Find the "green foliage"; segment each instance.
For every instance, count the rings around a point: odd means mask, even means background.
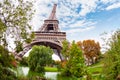
[[[84,79],[79,79],[75,77],[69,76],[70,77],[66,76],[63,77],[62,75],[58,74],[57,76],[57,80],[82,80]]]
[[[88,72],[86,72],[86,80],[92,80],[92,74],[91,74]]]
[[[8,54],[9,53],[8,50],[7,50],[3,47],[0,45],[0,80],[13,80],[17,79],[15,73],[10,70],[9,68],[12,67],[11,63],[14,59],[14,57],[13,56]]]
[[[113,36],[112,34],[112,38],[111,38],[109,46],[110,46],[110,50],[109,48],[105,55],[104,61],[103,72],[106,78],[106,80],[115,80],[116,79],[119,74],[120,76],[120,44],[119,46],[120,42],[120,30],[119,30],[115,32]]]
[[[28,57],[23,57],[21,61],[20,60],[20,65],[24,66],[28,66]]]
[[[91,72],[90,73],[94,74],[98,74],[102,72],[102,66],[98,67],[90,67],[87,69]]]
[[[61,47],[63,47],[61,52],[66,60],[67,60],[67,59],[69,56],[69,42],[65,40],[65,41],[62,42],[63,46]]]
[[[4,68],[0,62],[0,80],[16,80],[17,78],[14,72],[12,72],[9,68],[5,67]]]
[[[20,41],[15,41],[16,47],[16,52],[18,53],[23,50],[22,44],[23,45]]]
[[[12,45],[9,45],[9,44],[11,40],[9,42],[10,37],[14,40],[17,47],[16,46],[16,51],[19,52],[22,50],[22,43],[26,41],[26,39],[32,39],[31,35],[30,34],[31,27],[30,22],[32,18],[33,12],[32,5],[33,7],[33,2],[26,1],[22,0],[1,0],[0,3],[0,64],[1,68],[0,71],[2,71],[2,73],[0,73],[0,77],[3,79],[0,79],[1,80],[15,80],[18,78],[13,78],[11,77],[15,75],[10,73],[12,73],[12,71],[8,71],[10,70],[7,68],[11,68],[12,65],[11,61],[15,60],[13,56],[8,54],[10,52],[5,48],[9,48],[7,47]]]
[[[48,47],[42,46],[33,46],[32,51],[31,51],[28,59],[28,63],[31,71],[39,72],[44,73],[45,69],[44,71],[44,66],[46,66],[46,64],[50,64],[52,61],[52,55],[53,51]]]
[[[55,64],[56,68],[57,66],[58,71],[61,71],[62,69],[62,62],[58,61],[56,61]]]
[[[1,18],[0,16],[0,43],[5,44],[9,43],[8,36],[15,39],[15,41],[26,42],[24,41],[29,42],[30,42],[33,37],[30,36],[34,34],[30,34],[31,30],[31,27],[30,22],[32,18],[33,13],[34,11],[32,7],[33,6],[33,2],[21,0],[15,0],[15,3],[14,0],[2,0],[0,3],[0,10],[1,8],[0,14]],[[17,43],[16,46],[18,46]],[[17,6],[16,4],[17,2]]]
[[[34,71],[30,71],[29,69],[29,72],[27,76],[28,78],[28,80],[47,80],[42,73],[38,73]]]
[[[78,46],[77,43],[76,45],[74,41],[73,41],[71,46],[69,50],[69,58],[66,65],[65,69],[64,69],[62,74],[68,76],[82,77],[85,73],[85,67],[84,60],[82,52]]]
[[[5,24],[4,25],[2,21],[0,17],[0,43],[3,38],[2,39],[3,35],[4,31],[5,33],[6,28],[5,26],[4,28]]]
[[[0,45],[0,62],[2,66],[7,67],[11,67],[11,65],[12,67],[11,62],[14,58],[13,56],[8,54],[9,53],[8,50],[7,50],[3,47]]]
[[[74,43],[76,42],[73,42],[71,47],[70,50],[70,60],[69,58],[68,64],[70,68],[69,68],[71,73],[75,76],[78,77],[82,77],[84,74],[84,69],[85,67],[84,60],[82,52],[77,45],[77,44]]]

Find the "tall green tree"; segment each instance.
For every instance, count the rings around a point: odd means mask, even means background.
[[[66,61],[69,57],[69,49],[70,45],[68,41],[66,40],[65,39],[62,43],[63,47],[62,45],[62,51],[61,52],[65,59]]]
[[[83,54],[78,45],[73,41],[72,44],[69,49],[69,57],[65,68],[63,74],[67,76],[71,76],[78,77],[78,78],[83,76],[85,73],[85,66]]]
[[[104,62],[103,71],[103,72],[105,76],[106,80],[113,80],[118,79],[116,78],[120,76],[120,30],[118,30],[113,34],[115,35],[112,35],[111,39],[108,45],[110,46],[110,47],[105,54]]]
[[[13,37],[16,45],[17,46],[22,43],[26,42],[30,42],[33,36],[33,32],[31,35],[30,33],[31,27],[30,22],[32,18],[33,12],[34,12],[32,8],[33,4],[33,2],[21,0],[1,0],[0,3],[0,44],[6,46],[6,48],[9,44],[9,40],[10,36],[12,39]],[[17,51],[17,48],[16,49]]]
[[[33,46],[32,51],[31,51],[28,59],[28,63],[31,71],[39,72],[44,74],[44,70],[45,72],[44,68],[46,65],[51,63],[52,61],[52,56],[53,52],[52,49],[48,48],[50,47],[40,46]]]

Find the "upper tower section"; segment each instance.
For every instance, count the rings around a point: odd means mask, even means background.
[[[43,21],[45,22],[44,23],[42,27],[41,25],[40,32],[60,32],[60,30],[58,26],[59,22],[56,17],[56,10],[57,4],[54,4],[52,11],[48,19]]]
[[[57,4],[54,4],[52,11],[49,17],[49,20],[57,20],[56,15],[56,10]]]

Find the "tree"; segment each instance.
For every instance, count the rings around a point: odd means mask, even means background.
[[[69,57],[69,48],[70,46],[68,41],[66,40],[65,39],[62,43],[63,47],[62,45],[62,51],[61,52],[63,55],[66,61]]]
[[[12,63],[14,60],[14,58],[11,54],[10,56],[8,50],[4,48],[4,47],[0,45],[0,80],[13,80],[17,79],[17,78],[14,72],[12,72],[9,68],[13,67]]]
[[[3,67],[0,63],[0,80],[18,80],[18,79],[15,73],[6,67]]]
[[[119,78],[120,74],[120,30],[118,30],[112,35],[111,40],[108,41],[110,42],[107,42],[110,47],[106,52],[105,54],[104,61],[103,72],[105,76],[106,80],[114,80]]]
[[[63,74],[67,76],[72,76],[79,77],[83,77],[83,76],[85,72],[85,65],[83,56],[82,52],[78,46],[79,45],[75,44],[75,43],[73,40],[71,47],[70,45],[69,53],[69,57],[65,68]]]
[[[32,40],[33,34],[33,32],[30,36],[30,31],[31,27],[30,22],[32,18],[33,12],[33,8],[32,10],[33,3],[28,1],[18,0],[16,0],[14,3],[14,0],[2,0],[0,3],[0,44],[5,46],[7,48],[9,44],[9,37],[14,38],[14,40],[17,47],[18,45],[21,46],[19,44],[26,42],[30,42],[31,38]],[[16,51],[20,51],[18,50],[17,49],[19,48],[17,48],[16,47]]]
[[[80,48],[82,51],[82,49],[83,45],[82,47],[82,42],[80,41],[78,41],[77,44]]]
[[[31,51],[29,56],[28,59],[28,64],[30,68],[31,71],[39,72],[44,74],[45,70],[44,71],[44,66],[46,66],[46,65],[51,63],[52,61],[52,56],[53,52],[52,49],[48,48],[50,47],[40,46],[33,46],[32,51]]]
[[[11,63],[14,59],[14,58],[11,54],[10,56],[8,50],[4,48],[4,47],[0,45],[0,64],[4,67],[11,67],[12,66]]]
[[[24,66],[28,66],[28,57],[23,57],[21,61],[20,60],[20,65]]]
[[[28,42],[33,38],[31,37],[34,37],[33,33],[29,35],[31,27],[30,22],[32,18],[33,12],[32,8],[33,4],[34,3],[22,0],[0,0],[0,73],[1,77],[0,75],[0,80],[15,80],[17,79],[16,76],[12,70],[11,72],[11,64],[15,65],[15,61],[13,56],[8,53],[10,53],[8,48],[10,46],[9,43],[11,43],[10,37],[15,42],[16,46],[16,50],[18,53],[21,49],[22,51],[22,47],[21,43]]]
[[[95,63],[95,60],[96,62],[100,55],[100,47],[99,43],[94,41],[95,40],[85,40],[82,42],[77,42],[77,43],[80,48],[81,49],[83,49],[81,50],[85,53],[84,54],[86,61],[86,62],[89,66],[91,62],[91,64]]]

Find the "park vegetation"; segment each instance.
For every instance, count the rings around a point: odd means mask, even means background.
[[[112,36],[108,43],[110,44],[107,44],[111,47],[109,48],[108,48],[105,54],[104,59],[103,73],[105,77],[105,80],[120,80],[120,30],[117,30]]]
[[[10,47],[12,50],[13,46],[9,45],[13,42],[9,39],[12,39],[15,45],[15,47],[14,47],[16,52],[20,52],[22,49],[23,43],[26,42],[30,42],[34,36],[34,34],[32,33],[30,33],[31,27],[30,22],[32,18],[33,12],[34,12],[32,8],[33,4],[33,2],[26,1],[20,0],[16,0],[16,2],[13,1],[15,0],[1,0],[0,3],[0,80],[19,80],[17,76],[16,77],[16,73],[13,70],[17,67],[17,63],[12,52],[9,51]],[[17,1],[17,5],[16,3]]]
[[[81,41],[77,42],[77,43],[80,48],[83,52],[83,53],[85,60],[86,65],[91,65],[95,63],[99,60],[100,56],[101,55],[99,42],[95,42],[94,40],[84,40],[82,43]]]
[[[32,51],[31,51],[28,59],[28,63],[30,70],[36,72],[44,74],[45,72],[45,66],[50,64],[52,61],[52,56],[53,52],[52,49],[48,48],[50,47],[40,46],[33,46]]]
[[[7,48],[9,47],[7,46],[11,46],[10,44],[10,40],[9,40],[10,38],[14,41],[16,52],[20,52],[22,49],[22,44],[25,42],[29,43],[34,36],[32,32],[31,33],[32,25],[31,27],[30,22],[32,18],[33,12],[34,12],[32,8],[33,4],[33,2],[26,1],[20,0],[16,0],[16,2],[13,1],[15,0],[1,0],[0,3],[0,44]],[[17,1],[17,5],[16,3]]]
[[[70,76],[79,77],[77,78],[82,77],[83,77],[83,76],[85,72],[85,67],[84,58],[82,52],[76,43],[73,41],[71,45],[66,41],[64,41],[63,44],[63,48],[62,53],[64,56],[66,60],[66,66],[65,64],[63,70],[62,75],[66,76]]]
[[[14,72],[19,65],[16,65],[20,63],[21,64],[30,67],[30,71],[44,74],[45,73],[45,69],[48,71],[53,71],[51,70],[57,71],[57,70],[61,72],[60,76],[66,77],[78,79],[89,80],[120,80],[120,30],[118,30],[113,34],[112,35],[108,42],[107,42],[109,47],[104,54],[101,54],[100,50],[101,48],[99,42],[95,42],[94,40],[88,40],[80,41],[76,43],[74,40],[71,44],[69,41],[64,41],[62,42],[63,46],[61,53],[65,60],[61,61],[52,61],[52,57],[53,51],[49,47],[41,46],[34,46],[32,49],[28,58],[23,58],[22,61],[16,61],[12,52],[9,51],[9,48],[13,47],[9,44],[11,43],[10,39],[13,39],[15,46],[15,52],[19,53],[19,52],[23,50],[23,44],[26,43],[30,43],[34,37],[34,33],[31,32],[32,27],[30,24],[34,11],[32,7],[33,7],[33,2],[26,1],[20,0],[16,0],[17,4],[15,4],[14,0],[1,0],[0,3],[0,80],[24,80],[24,78],[19,78],[17,74]],[[51,64],[60,69],[52,68],[50,69]],[[30,80],[27,78],[25,78],[25,80]]]
[[[0,80],[13,80],[17,79],[17,78],[16,74],[12,71],[11,70],[10,68],[12,68],[16,66],[14,63],[15,60],[12,54],[10,55],[9,56],[9,51],[2,46],[0,46]]]
[[[81,78],[81,79],[85,76],[86,76],[86,80],[92,80],[92,72],[90,72],[88,71],[92,69],[88,68],[87,67],[93,64],[97,63],[98,60],[99,60],[100,52],[100,47],[99,43],[94,41],[95,40],[84,40],[83,42],[79,41],[80,42],[75,43],[75,41],[72,42],[72,44],[67,41],[63,41],[63,48],[61,52],[65,59],[62,63],[62,67],[63,69],[61,75],[64,76],[71,76],[76,78],[74,79],[78,79]],[[87,62],[86,64],[86,57],[88,61]],[[88,65],[90,62],[91,60],[91,64],[89,65]],[[95,57],[97,60],[94,60]],[[97,73],[99,73],[98,71]]]

